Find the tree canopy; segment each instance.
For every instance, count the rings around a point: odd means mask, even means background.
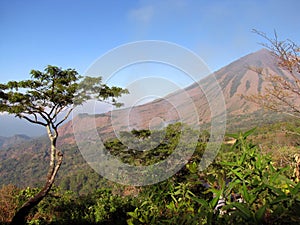
[[[75,107],[91,99],[95,99],[101,101],[106,101],[117,106],[122,105],[115,100],[123,94],[128,93],[128,91],[119,87],[110,87],[102,83],[102,77],[83,77],[78,74],[76,70],[72,69],[68,69],[64,70],[56,66],[48,65],[43,71],[35,70],[30,71],[31,79],[19,81],[11,81],[5,84],[0,84],[0,112],[7,112],[32,123],[46,127],[48,136],[51,144],[50,151],[50,162],[46,181],[44,186],[41,191],[24,203],[20,209],[16,213],[12,220],[12,225],[19,224],[25,224],[26,217],[32,208],[36,206],[49,192],[54,182],[58,171],[62,163],[63,157],[62,151],[57,148],[58,127],[66,120]]]
[[[53,130],[64,122],[75,107],[92,98],[101,101],[109,101],[112,105],[120,106],[121,104],[116,101],[116,98],[128,92],[127,90],[119,87],[109,87],[105,84],[102,83],[102,77],[83,77],[78,74],[76,70],[72,69],[68,69],[64,70],[56,66],[50,66],[50,65],[45,68],[44,72],[37,70],[32,70],[30,73],[32,79],[20,81],[11,81],[6,84],[0,84],[0,111],[16,115],[17,117],[26,119],[27,121],[44,126],[50,125]],[[64,113],[64,118],[59,118],[58,115]]]

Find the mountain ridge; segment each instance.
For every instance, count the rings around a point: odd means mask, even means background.
[[[24,134],[15,134],[15,135],[8,137],[0,136],[0,149],[5,148],[7,148],[16,144],[23,143],[21,142],[26,142],[32,139],[32,137],[30,137]]]
[[[207,100],[204,91],[199,86],[199,82],[211,96],[218,95],[214,92],[216,83],[209,76],[196,83],[195,83],[181,90],[149,103],[144,104],[131,109],[119,109],[116,113],[108,112],[103,114],[93,115],[83,114],[79,115],[59,128],[59,133],[58,148],[62,149],[65,157],[58,177],[57,182],[64,187],[73,186],[77,188],[82,179],[91,179],[88,177],[93,177],[95,184],[101,180],[100,175],[96,174],[87,164],[83,158],[76,144],[74,133],[74,124],[82,130],[78,131],[90,131],[91,127],[91,121],[96,127],[97,131],[103,142],[116,136],[115,129],[122,131],[129,131],[133,129],[147,129],[163,122],[164,125],[181,121],[178,111],[186,111],[186,122],[191,123],[196,120],[202,129],[210,126],[204,126],[211,118],[211,114]],[[276,115],[268,113],[264,113],[260,107],[242,98],[240,94],[254,94],[263,89],[266,84],[258,74],[249,68],[249,66],[263,67],[270,72],[277,72],[286,76],[285,72],[278,69],[276,65],[276,59],[267,50],[262,50],[257,52],[247,55],[231,63],[212,74],[218,82],[224,95],[227,112],[227,131],[234,132],[244,129],[252,128],[255,126],[280,120],[281,118]],[[17,143],[4,148],[0,146],[0,184],[4,184],[13,183],[23,187],[42,183],[46,173],[49,161],[49,152],[48,154],[49,142],[46,136]],[[123,120],[129,112],[129,118],[130,126],[125,125]],[[182,94],[185,94],[193,103],[186,102]],[[199,120],[193,115],[194,111],[193,107],[196,108],[197,116]],[[176,102],[176,107],[170,104]],[[164,121],[157,119],[161,117]]]
[[[187,112],[187,116],[193,118],[192,112],[196,112],[192,107],[196,108],[199,119],[198,123],[203,124],[211,121],[211,113],[209,109],[209,102],[207,102],[206,95],[209,94],[213,96],[216,89],[213,76],[218,83],[224,95],[226,108],[228,116],[234,116],[254,113],[262,109],[259,106],[242,98],[242,94],[247,95],[255,94],[262,90],[267,84],[263,81],[262,76],[248,67],[263,68],[271,73],[278,73],[285,76],[286,72],[279,69],[277,65],[277,60],[266,48],[259,51],[246,55],[202,79],[198,82],[191,85],[181,90],[171,93],[163,98],[155,100],[151,102],[131,108],[120,109],[95,116],[91,115],[83,117],[78,116],[63,126],[60,130],[62,136],[68,136],[68,141],[74,143],[74,138],[72,141],[73,125],[75,123],[77,127],[82,126],[82,130],[90,128],[86,126],[91,122],[88,120],[94,120],[100,136],[105,140],[114,136],[115,130],[148,129],[150,125],[154,126],[163,121],[166,124],[180,121],[178,111],[182,111],[191,112],[189,116]],[[188,99],[192,99],[193,106],[186,103]],[[157,123],[153,122],[153,118],[160,118]],[[176,102],[176,109],[171,105]],[[124,122],[124,118],[129,120]],[[188,94],[188,98],[184,96]]]

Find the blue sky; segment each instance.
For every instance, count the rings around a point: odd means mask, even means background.
[[[29,78],[29,70],[34,69],[42,69],[47,65],[55,65],[65,68],[74,68],[82,75],[96,59],[108,51],[118,46],[131,42],[145,40],[161,40],[175,43],[191,50],[200,56],[212,71],[216,70],[242,56],[260,49],[262,47],[257,43],[263,41],[260,37],[250,31],[254,28],[263,31],[272,36],[274,28],[282,39],[289,38],[300,44],[299,26],[300,16],[299,12],[300,0],[218,0],[214,1],[178,0],[133,0],[129,1],[117,0],[91,0],[87,1],[79,0],[25,0],[1,0],[0,5],[0,25],[1,29],[0,42],[0,82],[25,79]],[[0,116],[0,131],[9,123]],[[16,132],[23,132],[21,124]],[[13,134],[6,129],[6,134]],[[0,135],[5,135],[1,131]]]

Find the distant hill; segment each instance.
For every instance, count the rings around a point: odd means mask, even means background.
[[[211,114],[207,100],[204,91],[195,83],[183,90],[172,93],[163,99],[158,99],[152,102],[129,109],[123,109],[116,111],[97,115],[78,115],[74,120],[67,123],[60,128],[59,148],[63,149],[64,155],[64,161],[58,177],[58,181],[63,187],[82,191],[99,186],[101,182],[101,177],[92,170],[86,163],[80,153],[76,145],[73,133],[73,122],[83,130],[87,131],[91,128],[89,124],[94,121],[101,138],[105,140],[114,136],[114,128],[120,130],[129,130],[123,120],[130,111],[131,129],[149,129],[149,123],[155,126],[160,122],[151,120],[155,117],[164,119],[166,123],[173,123],[181,120],[178,111],[183,110],[186,115],[188,122],[193,122],[196,116],[199,118],[198,123],[201,125],[209,124],[211,118]],[[225,99],[225,103],[227,111],[227,131],[234,131],[251,128],[264,123],[272,123],[281,119],[281,115],[270,113],[264,113],[260,107],[242,98],[241,94],[252,94],[262,90],[266,84],[259,75],[248,67],[259,67],[263,68],[270,73],[276,73],[287,77],[286,73],[278,68],[276,58],[273,57],[268,50],[263,49],[245,56],[233,62],[198,82],[204,88],[206,93],[214,95],[215,88],[212,82],[212,75],[216,78],[222,90]],[[48,166],[49,153],[48,152],[49,144],[46,137],[31,139],[23,135],[17,135],[10,138],[0,137],[0,186],[3,184],[13,183],[22,186],[41,184],[44,180]],[[185,95],[189,98],[193,99],[194,105],[187,103]],[[112,115],[114,118],[114,124],[112,127],[111,121]],[[176,107],[169,103],[176,102]],[[87,185],[83,187],[83,182]],[[197,115],[194,114],[196,109]]]
[[[7,148],[14,145],[25,142],[31,140],[31,137],[27,136],[28,135],[19,134],[17,135],[15,135],[11,137],[1,137],[0,135],[0,149],[5,148]]]

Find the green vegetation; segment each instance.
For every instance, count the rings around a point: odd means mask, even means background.
[[[261,128],[228,135],[227,140],[236,140],[234,144],[224,144],[214,162],[204,171],[198,171],[198,165],[206,145],[208,134],[206,130],[201,133],[194,154],[185,167],[169,179],[154,185],[142,187],[133,187],[114,184],[102,179],[95,174],[80,168],[81,173],[74,172],[73,178],[60,179],[60,184],[50,192],[32,212],[27,219],[28,224],[125,224],[133,225],[138,224],[300,224],[300,183],[297,183],[293,177],[293,166],[292,161],[281,165],[276,157],[268,153],[258,144],[256,139],[263,140],[262,135],[270,135],[272,127],[261,127]],[[152,151],[134,153],[131,149],[125,151],[124,145],[116,139],[106,142],[107,151],[114,155],[124,162],[136,165],[147,165],[167,157],[172,149],[178,142],[180,124],[174,124],[161,131],[151,131],[146,130],[130,132],[137,137],[147,140],[144,144],[151,144],[155,138],[150,140],[149,136],[158,137],[160,133],[166,135]],[[13,214],[12,212],[22,205],[28,198],[35,195],[40,189],[34,188],[19,188],[9,185],[4,185],[0,191],[0,218],[3,224],[7,223]],[[286,123],[286,127],[291,131],[297,129],[296,124]],[[216,208],[222,198],[226,204],[222,207]],[[125,131],[122,135],[129,136]],[[94,182],[89,187],[88,182]],[[292,140],[297,140],[294,135]],[[272,125],[281,127],[281,125]]]
[[[102,77],[82,77],[75,69],[68,69],[64,70],[56,66],[48,65],[43,71],[35,70],[30,71],[31,79],[19,81],[10,81],[6,83],[0,84],[0,112],[6,112],[31,123],[45,127],[50,142],[49,155],[49,165],[45,183],[43,188],[33,196],[26,201],[17,211],[11,222],[12,225],[24,224],[26,218],[30,212],[49,192],[54,183],[55,179],[63,161],[63,153],[61,149],[57,148],[57,141],[59,134],[58,128],[66,121],[72,111],[78,106],[90,100],[107,101],[116,106],[123,105],[115,100],[123,94],[128,93],[126,89],[114,86],[110,87],[102,83]]]

